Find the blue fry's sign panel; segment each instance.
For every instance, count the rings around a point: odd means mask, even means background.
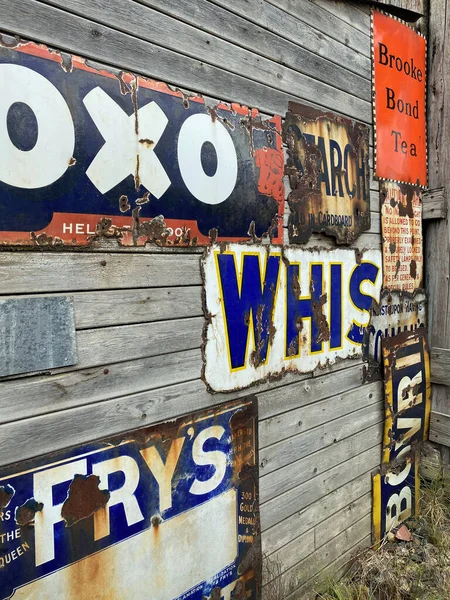
[[[260,592],[260,549],[257,460],[257,418],[256,401],[249,399],[225,405],[175,421],[56,454],[4,469],[0,476],[0,599],[4,600],[14,594],[14,599],[49,598],[91,600],[94,589],[96,599],[113,597],[160,600],[201,600],[205,597],[227,600],[231,598],[258,599]]]
[[[208,243],[210,229],[214,239],[243,240],[268,232],[275,241],[281,241],[282,228],[277,225],[283,214],[284,198],[280,116],[263,122],[257,112],[236,104],[208,107],[202,97],[189,97],[165,84],[125,73],[115,74],[88,66],[84,60],[74,56],[66,60],[58,53],[36,44],[26,43],[13,48],[0,47],[0,80],[3,91],[0,106],[2,125],[0,132],[0,244],[86,245],[99,236],[114,237],[123,245],[141,245],[147,243],[191,245]]]

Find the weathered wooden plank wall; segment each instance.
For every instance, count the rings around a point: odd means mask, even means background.
[[[447,446],[450,444],[448,435],[443,435],[439,422],[444,422],[445,415],[450,415],[450,391],[448,373],[445,364],[448,359],[446,349],[450,348],[449,289],[450,261],[449,223],[447,219],[433,220],[428,224],[426,232],[426,249],[425,264],[429,266],[426,272],[426,281],[429,294],[429,324],[431,346],[436,349],[432,362],[437,362],[436,367],[437,374],[432,393],[432,410],[439,413],[432,418],[430,438]],[[448,0],[434,0],[431,5],[429,27],[429,57],[428,100],[429,120],[428,118],[429,187],[433,190],[443,189],[448,197],[450,182],[449,173],[450,163],[450,151],[448,141],[450,137],[450,99],[446,84],[450,75],[450,50],[448,44],[450,4]]]
[[[7,464],[54,450],[164,420],[243,395],[239,393],[210,395],[200,378],[202,316],[200,258],[198,251],[123,249],[112,243],[82,252],[0,252],[0,291],[3,296],[63,294],[73,295],[78,336],[79,363],[74,367],[4,380],[0,387],[0,463]],[[80,55],[107,66],[136,72],[210,97],[239,102],[268,113],[285,114],[290,99],[306,102],[372,124],[369,9],[352,3],[315,0],[81,0],[0,0],[0,30]],[[342,567],[357,548],[369,544],[371,471],[379,465],[382,415],[381,382],[362,385],[362,363],[350,360],[307,376],[289,375],[280,381],[264,383],[249,390],[259,398],[260,428],[260,459],[263,547],[270,561],[279,563],[282,574],[277,584],[285,586],[285,598],[306,598],[313,582],[327,566]],[[372,229],[360,237],[354,247],[380,247],[378,184],[371,180]],[[333,240],[315,236],[308,245],[334,246]]]

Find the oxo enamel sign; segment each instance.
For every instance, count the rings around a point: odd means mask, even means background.
[[[403,23],[374,9],[372,16],[373,22],[373,50],[372,54],[373,66],[375,141],[375,175],[379,178],[422,186],[427,186],[426,108],[426,42],[425,38]]]
[[[243,240],[269,232],[272,239],[281,241],[281,227],[277,227],[283,212],[284,195],[280,116],[263,122],[256,111],[234,104],[208,107],[202,97],[190,97],[161,83],[128,74],[96,70],[77,57],[71,57],[68,63],[45,47],[29,43],[14,48],[0,48],[0,79],[2,90],[0,111],[0,244],[85,245],[97,237],[115,238],[123,245],[141,245],[147,243],[191,245],[208,243],[210,229],[214,239]]]

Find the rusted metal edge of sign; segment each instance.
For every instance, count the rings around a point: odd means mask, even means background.
[[[370,310],[370,322],[364,332],[363,349],[363,356],[369,363],[373,362],[381,367],[383,363],[382,342],[384,338],[393,337],[403,332],[415,330],[419,327],[425,327],[427,323],[427,298],[424,290],[416,290],[413,294],[402,291],[393,291],[382,289],[379,303],[374,302]]]
[[[420,482],[418,471],[421,443],[428,438],[431,404],[430,362],[426,328],[419,328],[412,332],[403,332],[392,338],[386,338],[382,341],[385,375],[385,403],[386,407],[382,459],[380,471],[373,477],[373,529],[374,539],[377,543],[403,520],[418,514],[418,506]]]
[[[361,356],[364,330],[369,323],[370,309],[374,300],[378,303],[381,284],[381,252],[376,249],[362,251],[346,248],[333,249],[230,244],[208,246],[204,253],[201,262],[204,285],[204,308],[206,320],[203,336],[203,378],[210,391],[229,391],[245,388],[262,380],[281,377],[288,372],[306,373],[343,359]]]
[[[426,37],[401,19],[378,9],[372,8],[371,16],[372,81],[374,136],[374,177],[381,180],[388,179],[397,183],[418,185],[422,188],[426,188],[428,180],[428,162],[426,106],[427,100],[426,82],[427,78],[427,44]],[[403,73],[407,79],[406,84],[401,88],[402,98],[399,97],[399,90],[388,87],[378,93],[377,86],[377,75],[375,39],[377,35],[379,47],[379,63],[392,69],[392,73]],[[408,37],[400,46],[396,46],[396,34],[388,35],[377,28],[374,21],[382,20],[386,23],[397,24],[397,29],[405,32]],[[406,60],[402,55],[405,49],[409,50],[415,35],[423,44],[423,55],[419,59],[420,64],[417,68],[417,56],[408,56]],[[384,121],[389,114],[395,115],[387,135],[380,135],[380,111],[382,102],[386,103]],[[416,120],[422,123],[413,141],[404,139],[401,129]],[[419,93],[420,97],[406,98],[403,94],[411,91],[415,82],[424,84],[414,88],[414,93]],[[382,152],[379,151],[380,137],[383,137]],[[390,51],[390,43],[396,52]],[[383,159],[383,163],[380,167],[380,155]],[[414,159],[421,159],[419,163]]]
[[[382,181],[380,187],[381,223],[383,250],[383,287],[393,290],[399,290],[411,292],[421,287],[423,282],[423,251],[421,191],[420,187],[387,181]]]
[[[263,119],[256,109],[222,102],[209,106],[201,95],[188,95],[163,83],[129,73],[93,68],[81,57],[62,54],[43,45],[22,41],[12,47],[4,43],[0,45],[0,79],[4,91],[0,109],[6,124],[0,136],[0,245],[56,246],[86,246],[101,238],[114,238],[122,245],[194,246],[208,244],[212,240],[253,240],[265,236],[281,244],[284,206],[283,159],[280,116]]]
[[[322,232],[335,238],[338,244],[352,244],[362,232],[370,229],[370,208],[369,127],[334,113],[316,110],[311,107],[293,102],[289,102],[289,110],[286,115],[283,127],[283,138],[287,148],[288,156],[285,171],[289,177],[291,189],[288,198],[290,212],[288,226],[290,243],[306,243],[313,232]]]
[[[15,598],[76,598],[90,600],[95,589],[102,590],[102,597],[127,598],[150,598],[154,600],[261,599],[261,553],[258,493],[257,401],[249,397],[152,427],[126,433],[0,469],[0,599]]]

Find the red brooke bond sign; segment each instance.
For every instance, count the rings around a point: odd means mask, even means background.
[[[426,39],[406,25],[378,11],[373,11],[373,66],[375,141],[375,175],[379,178],[414,184],[424,187],[427,183],[426,116]]]

